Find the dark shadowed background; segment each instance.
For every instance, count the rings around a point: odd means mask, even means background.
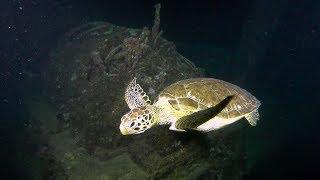
[[[318,107],[319,109],[319,83],[320,17],[320,1],[258,0],[245,0],[171,1],[161,1],[161,28],[164,32],[163,37],[175,43],[180,53],[192,61],[198,66],[205,69],[207,76],[225,80],[237,84],[253,93],[263,103],[260,110],[261,116],[258,126],[248,130],[247,144],[248,164],[250,171],[244,178],[249,179],[304,179],[317,175],[320,168],[320,145]],[[1,0],[0,5],[0,99],[1,125],[0,129],[2,176],[9,179],[22,179],[29,174],[28,164],[21,163],[20,159],[36,158],[32,153],[35,147],[26,146],[23,141],[25,134],[24,128],[25,112],[22,97],[27,89],[33,89],[40,92],[42,82],[26,83],[27,77],[39,75],[45,68],[48,63],[48,54],[59,38],[70,29],[83,23],[97,20],[109,22],[118,25],[139,28],[152,25],[155,1],[148,0],[126,1],[122,0],[112,1],[94,0],[90,1],[80,0],[10,0]]]

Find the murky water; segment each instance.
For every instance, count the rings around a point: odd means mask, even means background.
[[[3,163],[1,179],[304,179],[313,177],[319,169],[319,139],[317,133],[318,78],[317,67],[320,29],[318,21],[320,4],[316,2],[275,0],[218,1],[197,2],[193,1],[161,2],[161,9],[157,1],[75,1],[71,0],[45,1],[0,1],[1,62],[1,92],[0,96],[1,122],[1,156]],[[243,118],[222,128],[209,132],[194,131],[192,124],[197,124],[197,118],[188,118],[186,132],[178,132],[180,126],[170,125],[177,120],[199,110],[209,108],[207,101],[214,106],[228,95],[245,98],[236,104],[232,102],[213,116],[231,118],[233,107],[241,114],[241,106],[248,109],[244,114],[252,112],[246,102],[254,103],[252,99],[245,99],[248,91],[262,103],[259,109],[260,118],[256,126],[252,126]],[[182,90],[172,88],[162,93],[165,88],[181,79],[204,77],[220,79],[233,84],[246,91],[240,95],[227,84],[193,87],[184,84]],[[146,127],[142,133],[127,136],[119,129],[121,117],[132,108],[132,118],[137,118],[136,129],[140,121]],[[131,91],[130,102],[126,96],[127,86],[135,76],[140,86]],[[147,116],[140,115],[133,107],[141,108]],[[225,111],[229,112],[228,116],[222,116]],[[208,95],[207,88],[214,96]],[[202,120],[208,116],[201,114]],[[146,95],[139,94],[143,90]],[[145,101],[147,95],[150,101]]]

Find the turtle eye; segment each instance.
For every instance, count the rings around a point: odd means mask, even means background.
[[[134,128],[134,130],[141,130],[139,129],[141,128],[138,127]]]
[[[130,127],[133,127],[135,124],[135,122],[132,122],[130,125]]]

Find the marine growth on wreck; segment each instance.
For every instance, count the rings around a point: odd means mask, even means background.
[[[45,136],[47,143],[46,150],[41,153],[55,163],[51,171],[55,178],[84,179],[178,179],[182,178],[191,179],[217,179],[226,178],[237,179],[245,172],[244,139],[244,131],[240,131],[244,126],[239,123],[229,129],[208,134],[194,133],[180,133],[168,131],[168,127],[157,127],[151,131],[146,131],[143,135],[131,136],[122,136],[119,130],[121,116],[128,110],[124,97],[124,92],[127,85],[135,76],[152,101],[153,101],[158,93],[169,85],[180,80],[196,77],[204,77],[204,72],[176,51],[175,44],[161,37],[160,24],[160,5],[156,5],[154,23],[153,27],[144,27],[140,29],[135,29],[119,26],[105,22],[93,22],[84,24],[71,30],[63,36],[51,53],[49,69],[42,75],[48,80],[46,85],[45,92],[50,98],[54,112],[53,123],[44,123],[42,118],[35,119],[42,129],[39,133]]]

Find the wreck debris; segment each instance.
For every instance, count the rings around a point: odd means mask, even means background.
[[[127,83],[137,76],[141,85],[150,92],[150,98],[155,99],[157,94],[165,87],[179,80],[184,79],[203,76],[202,72],[189,60],[178,53],[173,43],[161,37],[160,26],[160,5],[156,5],[155,21],[151,31],[147,28],[139,29],[131,29],[102,22],[95,22],[82,25],[64,36],[51,56],[51,65],[46,73],[47,81],[45,92],[57,107],[61,107],[56,114],[68,114],[68,126],[60,125],[64,128],[56,134],[62,142],[56,141],[51,143],[52,154],[56,153],[55,157],[62,165],[70,179],[75,179],[81,175],[85,179],[97,179],[104,177],[111,179],[120,179],[124,177],[131,177],[129,172],[140,172],[138,179],[157,179],[161,178],[174,179],[185,178],[191,175],[197,180],[205,175],[217,176],[226,173],[230,169],[238,170],[231,173],[234,178],[241,176],[243,167],[239,165],[243,162],[241,151],[238,152],[243,142],[239,137],[239,131],[236,136],[232,134],[223,134],[214,138],[183,134],[161,130],[161,127],[145,133],[144,136],[138,136],[127,138],[121,135],[118,128],[122,114],[128,111],[123,95]],[[124,174],[110,168],[109,163],[122,170],[127,173]],[[63,142],[72,142],[72,146],[63,147]],[[87,175],[82,172],[82,167],[91,174]]]
[[[91,54],[92,60],[94,61],[92,61],[94,66],[96,66],[104,72],[106,68],[105,67],[103,64],[103,62],[100,56],[99,52],[95,51],[94,50]]]
[[[154,6],[156,10],[155,11],[154,24],[152,28],[152,34],[151,32],[152,36],[151,34],[152,42],[152,46],[154,49],[157,45],[157,42],[159,38],[163,32],[161,31],[160,30],[160,11],[161,7],[160,3]]]
[[[120,51],[122,47],[120,46],[122,45],[118,45],[118,46],[110,50],[110,51],[106,57],[105,57],[104,61],[107,63],[110,61],[112,57]]]

